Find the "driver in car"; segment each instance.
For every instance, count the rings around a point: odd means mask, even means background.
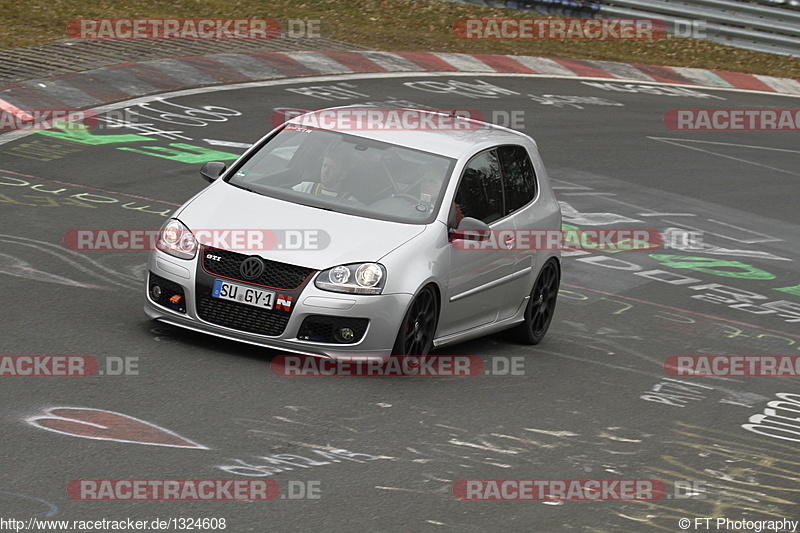
[[[352,168],[351,164],[343,153],[335,150],[328,150],[323,158],[320,174],[320,182],[306,181],[302,182],[291,188],[296,191],[307,193],[319,196],[330,196],[355,201],[356,199],[352,194],[345,189],[347,178]]]

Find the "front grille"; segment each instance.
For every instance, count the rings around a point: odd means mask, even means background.
[[[253,280],[243,280],[240,271],[241,263],[250,256],[225,250],[208,247],[203,247],[201,257],[203,269],[211,274],[273,288],[291,291],[300,287],[315,270],[270,260],[264,260],[265,268],[261,276]],[[214,255],[220,260],[207,259],[207,255]]]
[[[359,318],[339,317],[319,315],[313,315],[305,318],[298,332],[298,339],[316,342],[347,344],[355,343],[360,341],[366,331],[369,321],[367,318]],[[343,327],[350,328],[353,332],[353,338],[348,340],[342,338],[336,334]]]
[[[149,271],[148,293],[151,300],[160,305],[165,307],[182,313],[186,313],[185,299],[185,295],[183,287],[176,283],[159,276]],[[153,294],[154,286],[158,286],[161,290],[157,299]]]
[[[199,317],[208,322],[238,330],[263,335],[278,336],[283,333],[289,320],[289,314],[276,313],[241,304],[226,301],[211,297],[199,296],[196,303]]]

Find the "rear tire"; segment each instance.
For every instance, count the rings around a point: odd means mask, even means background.
[[[554,259],[550,259],[545,264],[540,272],[534,285],[525,312],[523,322],[511,331],[519,341],[526,344],[535,345],[541,342],[545,336],[552,321],[560,283],[560,274],[558,266]]]

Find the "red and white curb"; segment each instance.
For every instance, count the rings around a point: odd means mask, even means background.
[[[800,96],[800,80],[724,71],[682,67],[669,67],[628,63],[499,55],[409,52],[355,51],[316,51],[312,52],[287,52],[235,53],[148,61],[100,68],[84,72],[0,86],[0,109],[18,116],[26,109],[79,109],[156,93],[200,86],[308,76],[362,73],[401,72],[451,72],[527,74],[568,78],[595,78],[634,82],[661,83],[746,90]]]

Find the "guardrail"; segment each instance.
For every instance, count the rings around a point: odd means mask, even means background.
[[[686,27],[687,20],[702,23],[696,27],[706,35],[691,35],[723,44],[756,51],[786,55],[800,56],[800,13],[788,9],[752,4],[736,0],[607,0],[615,5],[602,4],[597,14],[602,17],[643,18],[657,18],[664,21],[670,33],[680,33],[681,29]]]
[[[559,15],[567,17],[582,18],[595,18],[597,13],[601,8],[600,3],[577,0],[448,0],[453,2],[477,5],[498,8],[514,9],[519,11],[532,12],[548,15]]]
[[[760,4],[772,6],[778,6],[787,8],[791,9],[800,10],[800,0],[755,0],[755,2]]]
[[[780,0],[776,0],[773,5],[756,4],[738,0],[603,0],[599,3],[565,0],[453,0],[473,4],[547,14],[554,14],[572,17],[611,18],[647,18],[663,20],[668,32],[677,35],[687,35],[749,50],[800,57],[800,11],[778,6]],[[783,4],[798,3],[800,0],[784,0]]]

